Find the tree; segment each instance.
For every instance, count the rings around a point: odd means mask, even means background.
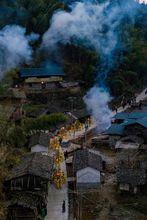
[[[58,9],[64,9],[65,5],[65,4],[57,0],[17,0],[13,1],[7,0],[2,0],[4,1],[0,2],[0,7],[3,7],[3,9],[7,13],[1,13],[1,20],[0,24],[2,27],[8,24],[17,24],[26,27],[28,33],[32,32],[36,32],[37,33],[42,34],[49,28],[50,20],[54,11]]]
[[[17,125],[14,124],[8,129],[7,136],[9,144],[10,145],[12,146],[10,147],[22,148],[26,142],[26,137],[25,133],[22,128],[23,127],[21,127]]]
[[[65,114],[59,113],[52,113],[54,114],[40,116],[36,118],[25,118],[22,123],[23,128],[26,133],[28,133],[32,130],[50,130],[52,128],[56,128],[56,126],[67,121],[68,120],[67,116],[63,115]]]
[[[66,72],[69,79],[77,80],[81,81],[80,80],[85,82],[85,88],[91,87],[92,86],[94,82],[96,77],[97,67],[99,60],[99,58],[97,54],[94,50],[89,48],[85,48],[84,46],[80,45],[71,44],[67,44],[67,45],[62,47],[63,61],[63,63],[65,71]]]

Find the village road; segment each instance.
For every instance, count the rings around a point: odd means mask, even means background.
[[[65,185],[63,185],[62,189],[56,189],[54,185],[52,185],[49,187],[48,196],[47,213],[47,215],[45,219],[46,220],[68,220],[68,188],[66,183]],[[66,166],[64,161],[61,165],[61,170],[65,172],[66,175]],[[62,213],[62,207],[63,199],[65,202],[65,213]]]

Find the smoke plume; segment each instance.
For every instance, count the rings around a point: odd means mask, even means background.
[[[78,39],[82,41],[85,46],[90,46],[94,47],[97,52],[101,55],[101,69],[98,73],[98,78],[97,86],[95,86],[90,90],[84,98],[86,104],[88,109],[92,114],[94,118],[97,123],[97,127],[102,131],[109,127],[111,122],[111,118],[112,114],[108,107],[108,103],[110,100],[110,96],[108,92],[104,89],[104,83],[105,78],[114,64],[114,54],[117,49],[121,48],[119,33],[120,26],[122,22],[126,19],[130,22],[134,22],[135,15],[139,4],[133,0],[128,0],[120,1],[106,1],[100,5],[97,1],[84,1],[75,3],[71,5],[71,12],[58,11],[53,15],[51,25],[48,31],[44,34],[43,39],[42,47],[50,51],[56,50],[60,44],[65,44],[69,43],[74,39]],[[103,88],[99,88],[98,86],[102,85]]]
[[[112,117],[112,113],[108,106],[108,102],[112,99],[111,98],[109,94],[105,89],[94,86],[87,94],[84,98],[84,100],[87,106],[88,110],[94,118],[96,122],[97,126],[97,128],[98,132],[104,131],[103,130],[104,128],[108,128],[110,125],[110,118]]]
[[[10,25],[6,26],[1,30],[0,31],[0,78],[1,80],[4,74],[4,73],[12,68],[14,68],[25,62],[25,63],[29,63],[31,61],[32,55],[32,49],[29,44],[29,42],[37,39],[38,37],[38,35],[34,34],[32,34],[28,36],[25,35],[26,31],[26,29],[16,25],[8,26]]]

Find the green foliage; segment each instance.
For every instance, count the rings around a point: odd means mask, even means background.
[[[6,0],[2,0],[4,1],[0,2],[0,6],[2,10],[2,12],[4,11],[7,13],[1,13],[0,25],[1,27],[7,25],[5,24],[10,24],[15,23],[23,26],[27,28],[27,32],[34,32],[42,34],[48,29],[50,20],[54,11],[58,9],[62,9],[66,6],[65,5],[57,0],[17,0],[10,3],[10,2]]]
[[[26,132],[30,132],[32,130],[47,130],[51,129],[51,128],[56,126],[61,123],[66,122],[68,119],[64,114],[60,113],[53,113],[55,114],[45,115],[41,116],[34,119],[35,118],[25,118],[22,123],[23,125],[23,127]]]
[[[7,137],[9,144],[12,147],[20,148],[23,147],[26,142],[26,137],[25,133],[21,127],[17,125],[17,126],[13,124],[8,130],[7,133]]]
[[[26,141],[26,137],[24,132],[22,128],[20,126],[16,125],[15,124],[10,122],[8,117],[5,111],[1,108],[0,111],[0,146],[10,146],[12,148],[22,148],[24,145]]]
[[[6,136],[9,125],[9,123],[7,115],[3,110],[1,106],[0,111],[0,145],[5,145],[7,143],[7,139]]]
[[[7,207],[5,199],[5,192],[3,187],[3,183],[5,179],[9,174],[9,173],[13,166],[20,162],[20,157],[26,152],[22,149],[18,150],[10,147],[6,145],[4,146],[0,146],[0,180],[0,218],[1,220],[5,220],[7,215]]]
[[[64,59],[64,63],[63,63],[65,71],[70,79],[84,81],[85,85],[86,88],[92,86],[94,82],[96,76],[96,72],[99,59],[96,52],[95,51],[91,49],[85,48],[82,46],[80,46],[72,44],[67,44],[66,46],[62,48],[63,57]]]
[[[41,109],[46,107],[46,105],[42,104],[34,104],[28,103],[30,104],[25,104],[23,105],[23,109],[27,115],[27,113],[31,113],[33,111]]]
[[[13,82],[17,80],[17,81],[19,80],[19,76],[18,71],[17,69],[13,69],[9,71],[8,71],[4,77],[0,82],[0,95],[2,95],[7,92],[7,91],[13,84]]]
[[[121,62],[119,66],[113,70],[112,74],[107,78],[107,83],[110,89],[113,96],[116,97],[124,96],[128,98],[134,95],[135,92],[147,85],[147,55],[147,43],[145,39],[144,38],[144,33],[143,35],[144,30],[142,30],[139,28],[135,28],[131,27],[133,28],[129,31],[129,39],[125,44],[126,48],[128,48],[128,51],[124,53],[122,62]]]

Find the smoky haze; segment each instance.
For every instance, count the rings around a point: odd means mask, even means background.
[[[97,52],[101,55],[101,70],[97,74],[97,81],[93,88],[85,95],[84,100],[90,113],[92,114],[97,124],[98,130],[102,131],[106,129],[110,126],[111,122],[112,113],[108,107],[108,104],[111,98],[107,89],[105,90],[104,81],[114,64],[114,55],[115,51],[119,49],[121,44],[119,36],[119,28],[124,19],[128,19],[129,22],[133,23],[139,4],[133,0],[125,0],[123,1],[105,1],[105,3],[100,4],[96,1],[83,1],[71,4],[71,12],[59,11],[53,15],[51,25],[48,31],[44,34],[43,39],[42,48],[43,48],[51,52],[52,51],[57,51],[59,43],[64,44],[70,43],[72,39],[81,39],[85,46],[90,46],[94,47]]]
[[[6,26],[1,30],[0,31],[0,79],[2,79],[6,71],[11,70],[9,69],[14,68],[25,62],[26,63],[27,63],[31,62],[32,56],[33,51],[30,45],[29,46],[30,41],[35,40],[38,38],[38,35],[34,34],[32,34],[28,36],[25,35],[26,31],[25,28],[15,25],[10,26],[9,24],[8,26]]]

